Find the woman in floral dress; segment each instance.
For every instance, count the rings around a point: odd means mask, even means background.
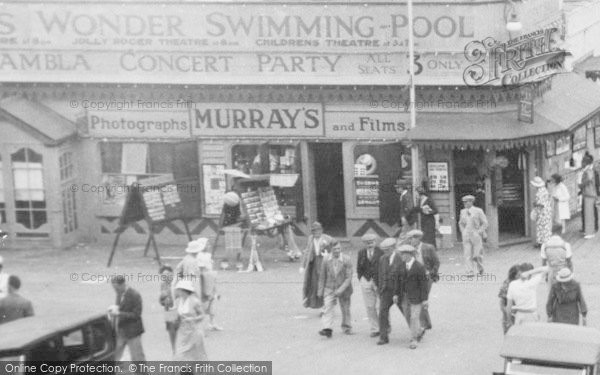
[[[536,247],[541,247],[542,244],[548,240],[552,233],[552,201],[548,190],[547,190],[545,181],[540,177],[535,177],[531,182],[532,185],[537,188],[534,205],[536,229]]]

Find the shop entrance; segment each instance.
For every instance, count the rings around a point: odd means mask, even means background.
[[[466,195],[473,195],[475,199],[474,205],[486,211],[485,198],[485,170],[484,155],[483,151],[478,151],[469,150],[465,151],[455,151],[453,156],[454,158],[454,172],[456,224],[459,229],[460,211],[464,206],[462,202],[462,197]],[[460,230],[457,230],[457,240],[462,241]]]
[[[526,163],[524,154],[515,149],[496,153],[496,159],[501,169],[501,173],[497,174],[500,178],[492,188],[496,190],[498,209],[499,241],[501,244],[524,237],[526,232],[524,193],[525,178],[524,171]]]
[[[324,232],[332,236],[346,236],[344,189],[342,148],[342,143],[314,143],[309,145],[313,156],[314,166],[314,174],[316,190],[317,210],[317,219],[323,226]]]

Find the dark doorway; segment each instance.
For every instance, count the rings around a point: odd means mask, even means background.
[[[462,197],[466,195],[473,195],[475,199],[474,205],[486,211],[485,202],[485,178],[484,155],[483,151],[468,150],[464,151],[454,151],[454,168],[456,220],[457,228],[459,228],[460,212],[463,207]],[[462,241],[460,230],[457,230],[457,240]]]
[[[497,153],[497,158],[504,161],[504,166],[501,171],[501,180],[496,182],[496,187],[498,198],[498,211],[499,239],[500,243],[521,238],[525,236],[525,224],[524,183],[525,155],[514,149]]]
[[[323,226],[325,233],[334,236],[346,236],[345,212],[343,168],[342,147],[342,143],[315,143],[311,145],[311,150],[313,154],[317,205],[317,219]]]

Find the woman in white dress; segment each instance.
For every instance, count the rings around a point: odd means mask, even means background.
[[[177,298],[175,303],[179,317],[179,326],[176,337],[175,353],[174,358],[175,361],[207,361],[208,359],[204,344],[204,334],[202,321],[205,315],[202,303],[195,293],[194,284],[188,280],[181,280],[176,287],[176,294]]]
[[[570,210],[569,206],[570,194],[566,185],[562,182],[563,180],[562,176],[558,174],[554,174],[551,176],[555,184],[552,195],[555,203],[556,218],[562,227],[562,234],[566,233],[566,221],[570,219]]]

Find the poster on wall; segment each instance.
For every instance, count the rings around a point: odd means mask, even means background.
[[[595,127],[594,130],[594,143],[596,148],[600,148],[600,127]]]
[[[569,136],[565,136],[556,140],[555,154],[558,155],[570,151],[571,147],[570,137]]]
[[[363,177],[355,177],[355,187],[356,203],[357,207],[379,207],[379,180],[375,178]]]
[[[202,176],[204,196],[204,213],[208,215],[220,215],[223,204],[223,196],[226,191],[226,181],[224,172],[225,168],[225,164],[202,164],[202,170],[203,174]]]
[[[449,187],[448,162],[427,162],[427,169],[429,185],[429,190],[439,192],[447,192],[450,190]]]
[[[580,127],[572,133],[572,148],[573,152],[586,148],[586,129],[585,125]]]
[[[545,144],[546,150],[546,158],[549,158],[555,155],[556,153],[556,144],[554,140],[546,140]]]

